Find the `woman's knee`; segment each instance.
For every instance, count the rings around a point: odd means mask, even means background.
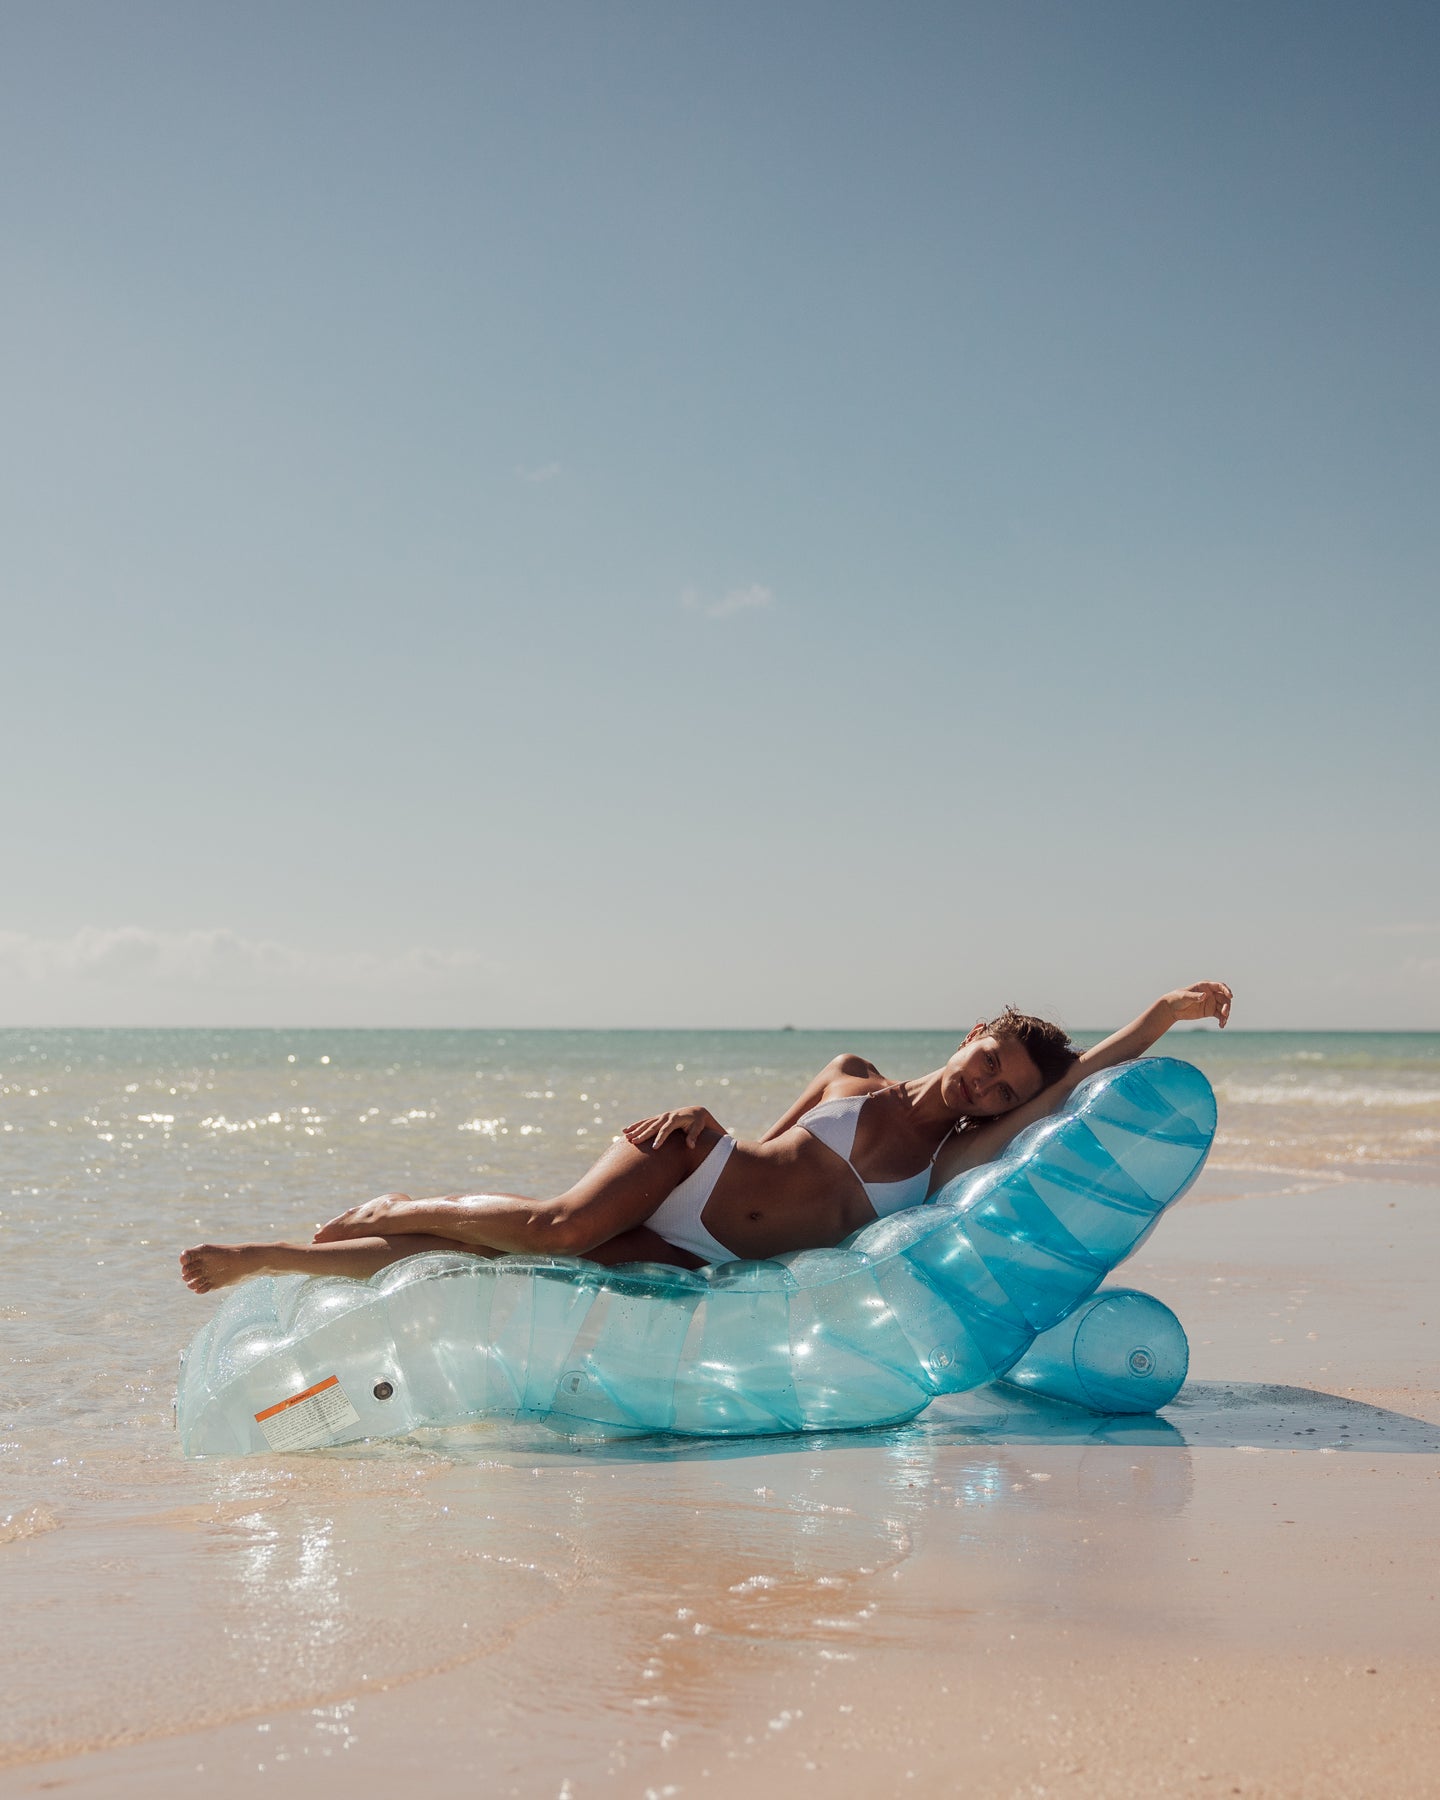
[[[582,1191],[562,1195],[549,1208],[542,1235],[543,1242],[537,1241],[535,1249],[547,1249],[559,1255],[584,1256],[622,1231],[641,1224],[658,1203],[649,1196],[599,1194]]]
[[[534,1246],[564,1255],[583,1256],[623,1232],[642,1226],[673,1188],[702,1163],[721,1134],[709,1133],[693,1148],[678,1134],[658,1150],[639,1150],[620,1139],[579,1182],[535,1214],[546,1242]]]

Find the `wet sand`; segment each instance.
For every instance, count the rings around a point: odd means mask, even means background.
[[[1440,1190],[1391,1182],[1221,1199],[1204,1182],[1121,1274],[1175,1306],[1192,1336],[1192,1381],[1160,1420],[1105,1422],[994,1389],[937,1405],[908,1430],[760,1444],[570,1450],[474,1435],[463,1459],[434,1454],[397,1464],[333,1457],[205,1465],[208,1498],[166,1514],[125,1515],[75,1548],[44,1524],[0,1549],[16,1714],[44,1724],[6,1747],[0,1794],[382,1794],[418,1780],[428,1795],[834,1794],[1420,1796],[1439,1785],[1440,1403],[1432,1345],[1440,1331]],[[83,1639],[54,1629],[78,1608],[88,1622]]]

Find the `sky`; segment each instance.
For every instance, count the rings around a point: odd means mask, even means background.
[[[1082,1029],[1121,1022],[1161,990],[1205,976],[1233,984],[1237,1027],[1440,1029],[1440,511],[1434,487],[1440,438],[1440,13],[1427,4],[769,1],[442,3],[7,0],[0,21],[0,1025],[951,1026],[1013,1002]]]

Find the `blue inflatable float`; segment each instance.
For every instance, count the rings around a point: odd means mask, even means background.
[[[648,1263],[608,1269],[578,1259],[421,1254],[364,1281],[262,1276],[234,1288],[182,1358],[176,1413],[183,1451],[191,1457],[305,1449],[480,1419],[535,1419],[566,1435],[665,1433],[710,1437],[844,1429],[903,1423],[940,1394],[960,1392],[1007,1373],[1020,1384],[1106,1410],[1148,1410],[1170,1398],[1184,1376],[1184,1333],[1160,1302],[1132,1293],[1127,1308],[1094,1291],[1198,1175],[1214,1135],[1216,1107],[1207,1079],[1190,1063],[1155,1057],[1100,1073],[1079,1087],[1061,1112],[1021,1133],[1003,1157],[948,1184],[931,1203],[873,1222],[838,1248],[796,1252],[772,1261],[735,1261],[692,1272]]]

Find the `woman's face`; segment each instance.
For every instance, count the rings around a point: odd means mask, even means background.
[[[1017,1040],[1007,1036],[997,1037],[989,1033],[982,1023],[975,1027],[947,1063],[942,1073],[941,1092],[948,1107],[972,1118],[996,1117],[1037,1096],[1044,1085],[1040,1072]]]

